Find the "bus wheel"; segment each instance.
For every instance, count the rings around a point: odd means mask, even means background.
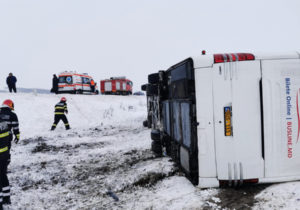
[[[145,84],[141,86],[141,90],[144,91],[148,90],[147,89],[147,84]]]
[[[159,95],[158,94],[158,85],[149,84],[148,86],[147,84],[147,96]]]
[[[152,130],[151,133],[151,138],[152,140],[156,140],[156,141],[160,140],[160,131],[158,130]]]
[[[161,157],[162,155],[162,146],[160,141],[152,141],[151,146],[151,150],[154,152],[156,156]]]
[[[151,84],[155,84],[159,83],[159,74],[158,73],[155,73],[148,75],[148,82]]]
[[[148,120],[144,120],[146,121],[143,121],[143,125],[144,127],[148,127]]]
[[[171,146],[171,140],[169,136],[164,135],[162,139],[163,144],[166,149],[166,154],[169,156],[171,156],[172,152],[170,151],[172,151]]]

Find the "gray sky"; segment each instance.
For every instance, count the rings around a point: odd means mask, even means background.
[[[200,54],[203,49],[210,53],[259,51],[272,52],[300,51],[300,0],[251,0],[247,1],[233,0],[91,0],[0,0],[0,89],[6,86],[5,80],[9,72],[13,72],[17,76],[18,82],[16,86],[30,88],[51,88],[52,74],[67,70],[75,70],[80,73],[86,72],[93,76],[96,81],[114,76],[126,76],[134,82],[134,91],[140,90],[140,85],[147,82],[147,75],[170,66],[192,55]]]

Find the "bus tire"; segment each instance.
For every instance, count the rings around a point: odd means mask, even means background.
[[[180,149],[179,150],[180,146],[180,145],[174,141],[171,141],[170,149],[171,151],[170,150],[171,155],[170,155],[174,162],[179,163],[180,161],[180,153],[179,155]]]
[[[141,90],[143,91],[147,91],[147,84],[145,84],[141,86]]]
[[[161,141],[152,141],[151,145],[151,149],[155,154],[157,156],[162,156],[162,146],[160,142]]]
[[[163,144],[166,149],[166,154],[169,156],[171,156],[171,140],[169,136],[165,135],[164,135],[162,139]]]
[[[159,74],[157,73],[152,73],[154,74],[149,74],[148,77],[148,82],[151,84],[155,84],[159,83]]]
[[[143,120],[143,125],[144,127],[148,127],[148,121],[146,119],[144,122]]]
[[[150,84],[148,85],[147,86],[147,96],[159,95],[158,94],[158,85],[154,84]]]
[[[158,130],[152,130],[151,133],[151,139],[155,141],[159,141],[160,139],[160,131]]]

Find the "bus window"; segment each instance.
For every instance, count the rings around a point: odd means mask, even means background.
[[[182,141],[181,140],[181,136],[182,138],[181,134],[182,134],[181,130],[180,117],[180,103],[176,101],[174,101],[173,104],[173,113],[174,117],[173,126],[173,138],[178,142]]]
[[[191,142],[191,121],[190,116],[191,118],[190,111],[190,103],[183,102],[182,104],[181,102],[181,121],[182,129],[183,143],[186,147],[190,148]]]

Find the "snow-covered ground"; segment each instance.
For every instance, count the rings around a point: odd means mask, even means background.
[[[62,95],[30,94],[18,94],[0,93],[0,102],[10,97],[15,103],[15,110],[20,120],[21,142],[12,148],[12,161],[9,167],[9,177],[12,188],[12,205],[4,209],[227,209],[282,209],[300,209],[300,182],[287,183],[268,186],[256,186],[239,189],[211,189],[201,190],[191,184],[182,174],[168,157],[158,158],[153,155],[150,149],[151,141],[148,129],[141,125],[146,116],[146,100],[144,96],[114,96],[66,95],[69,111],[68,118],[72,129],[66,132],[61,121],[55,131],[49,131],[53,121],[54,106]]]

